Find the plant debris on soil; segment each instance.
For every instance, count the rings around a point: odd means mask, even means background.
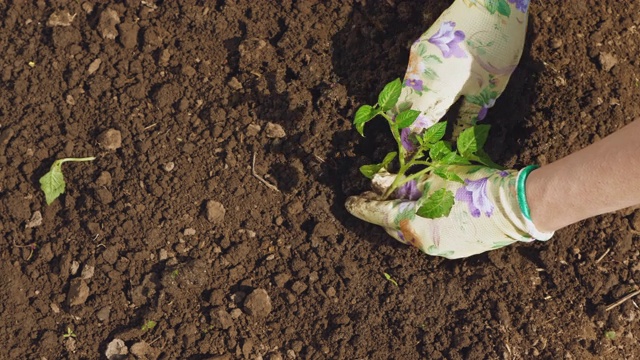
[[[345,198],[369,189],[357,168],[380,159],[393,146],[383,125],[368,127],[363,140],[350,125],[356,107],[373,101],[384,84],[405,73],[410,44],[451,4],[448,0],[173,1],[127,0],[120,2],[22,1],[0,2],[0,254],[0,359],[88,359],[109,358],[200,359],[630,359],[640,356],[639,302],[634,297],[607,311],[607,307],[638,289],[640,212],[633,209],[590,219],[564,229],[548,242],[519,244],[456,262],[432,257],[394,241],[381,229],[350,216],[343,207]],[[553,161],[601,139],[640,115],[640,1],[532,1],[526,50],[509,86],[486,120],[493,127],[486,150],[497,162],[512,168]],[[95,156],[90,165],[65,167],[66,192],[48,207],[37,182],[56,158]],[[400,287],[380,276],[389,273]],[[142,328],[150,320],[157,322],[153,328]]]

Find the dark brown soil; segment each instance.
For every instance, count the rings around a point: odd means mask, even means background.
[[[629,359],[640,357],[640,309],[632,300],[608,312],[603,309],[636,288],[640,278],[638,234],[640,213],[625,211],[588,220],[559,232],[549,243],[520,244],[458,262],[432,258],[393,241],[382,230],[351,217],[343,208],[344,198],[368,188],[357,167],[378,159],[390,145],[388,135],[373,126],[362,140],[349,123],[356,107],[373,99],[384,83],[404,73],[410,44],[449,4],[448,0],[412,1],[313,1],[151,1],[129,0],[107,5],[93,1],[0,1],[0,255],[0,359],[103,359],[108,343],[117,338],[130,347],[143,341],[151,345],[146,357],[166,359],[444,359]],[[499,162],[517,168],[534,162],[548,163],[600,139],[640,115],[640,2],[628,0],[532,1],[528,46],[508,89],[487,118],[494,127],[488,150]],[[37,182],[56,158],[97,155],[95,162],[64,164],[68,191],[48,207]],[[76,14],[69,27],[46,25],[54,11]],[[41,226],[25,228],[36,210],[44,216]],[[270,123],[282,126],[286,136],[273,139]],[[277,186],[276,192],[251,174],[255,155],[255,173]],[[113,134],[101,135],[110,128],[121,132],[120,148]],[[158,322],[154,329],[141,329],[149,319]],[[394,277],[397,287],[383,277],[384,271]],[[68,326],[77,337],[65,339]]]

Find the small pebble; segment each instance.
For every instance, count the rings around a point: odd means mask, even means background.
[[[269,138],[284,138],[286,135],[286,133],[281,125],[270,122],[268,122],[265,129],[266,135]]]
[[[155,349],[151,347],[148,343],[144,341],[139,341],[141,342],[137,342],[131,346],[130,351],[133,355],[140,359],[146,359],[150,357],[154,352],[155,354]]]
[[[230,314],[233,319],[238,319],[243,313],[241,309],[236,308],[231,311]]]
[[[51,303],[50,306],[51,310],[56,314],[60,313],[60,309],[58,305],[54,303]]]
[[[228,86],[234,90],[239,90],[243,88],[243,86],[236,77],[232,77],[228,83]]]
[[[175,163],[173,162],[168,162],[164,164],[163,167],[165,171],[170,172],[175,168]]]
[[[188,228],[183,231],[184,236],[192,236],[196,234],[196,230],[192,228]]]
[[[74,260],[71,265],[70,270],[70,274],[75,276],[80,266],[79,262]]]
[[[81,273],[81,278],[85,280],[87,280],[93,277],[94,276],[95,268],[94,266],[90,265],[85,265]]]
[[[249,124],[246,129],[245,135],[250,136],[250,137],[258,135],[261,130],[261,128],[259,125],[255,124]]]
[[[271,300],[266,290],[262,289],[256,289],[250,294],[246,298],[244,304],[244,308],[247,313],[252,316],[260,318],[263,318],[268,316],[272,310]]]
[[[70,306],[83,305],[86,301],[90,293],[90,289],[89,288],[83,279],[76,278],[71,281],[67,297],[68,302]]]
[[[29,221],[26,225],[26,229],[34,228],[42,225],[43,221],[43,219],[42,215],[40,211],[35,211],[32,215],[31,219]]]
[[[118,32],[115,26],[120,23],[120,19],[118,13],[114,10],[110,8],[106,8],[100,15],[98,24],[97,28],[99,32],[104,39],[108,39],[113,40],[118,36]]]
[[[98,137],[98,143],[103,147],[108,150],[115,150],[119,149],[122,145],[122,140],[121,131],[114,129],[109,129],[101,133]]]
[[[115,360],[124,359],[127,354],[128,356],[128,348],[123,340],[119,339],[113,339],[108,345],[105,354],[108,360]]]
[[[70,26],[77,14],[72,15],[67,11],[56,11],[50,15],[46,23],[47,27],[53,27],[60,26],[65,27]]]
[[[602,70],[609,72],[612,68],[618,64],[618,59],[613,55],[609,53],[603,52],[602,51],[599,55],[598,60],[601,66]]]
[[[104,322],[108,321],[109,319],[111,307],[109,306],[105,306],[96,312],[96,317],[97,317],[99,321]]]
[[[226,211],[223,205],[219,202],[212,200],[208,200],[206,204],[206,214],[208,221],[209,221],[215,224],[223,223]]]
[[[90,75],[94,74],[99,68],[102,62],[103,61],[99,58],[96,58],[89,66],[87,72]]]

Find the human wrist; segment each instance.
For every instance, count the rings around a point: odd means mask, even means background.
[[[537,165],[524,167],[518,174],[516,182],[516,191],[518,196],[518,202],[527,231],[533,238],[540,240],[548,240],[553,234],[556,229],[549,225],[546,221],[543,210],[540,200],[540,179]]]

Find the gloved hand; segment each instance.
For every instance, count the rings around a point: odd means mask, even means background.
[[[527,15],[529,0],[456,0],[412,46],[410,52],[409,64],[404,79],[402,92],[396,111],[400,111],[409,108],[421,111],[421,115],[413,125],[405,130],[403,136],[408,137],[409,132],[419,133],[439,121],[460,96],[465,96],[454,131],[454,138],[466,128],[485,118],[488,109],[492,107],[505,88],[512,72],[517,65],[522,54],[527,26]]]
[[[382,226],[390,235],[401,242],[411,244],[429,255],[440,256],[451,259],[466,257],[502,247],[518,241],[548,240],[553,234],[538,231],[530,219],[526,202],[525,185],[526,178],[533,167],[528,167],[518,172],[513,170],[507,171],[498,170],[482,166],[452,166],[447,169],[464,179],[464,184],[452,181],[447,181],[436,175],[427,175],[417,181],[410,181],[396,191],[396,200],[379,201],[379,197],[393,181],[395,176],[385,171],[378,173],[373,179],[374,192],[369,192],[362,195],[349,197],[346,203],[347,210],[356,217],[371,223]],[[428,195],[442,188],[452,191],[456,200],[448,217],[429,219],[415,215],[422,194]]]

